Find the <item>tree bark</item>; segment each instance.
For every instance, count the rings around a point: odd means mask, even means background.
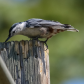
[[[50,84],[50,75],[49,60],[49,52],[48,48],[46,51],[46,46],[45,48],[44,43],[36,40],[32,40],[28,41],[19,41],[21,42],[16,41],[14,42],[0,43],[0,54],[7,67],[13,78],[16,84]]]

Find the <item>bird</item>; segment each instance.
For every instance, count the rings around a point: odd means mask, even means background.
[[[48,40],[50,38],[56,34],[57,34],[64,31],[71,31],[76,32],[80,31],[76,29],[72,26],[68,24],[63,24],[57,21],[46,20],[37,18],[33,18],[31,19],[30,19],[26,21],[16,23],[12,25],[9,31],[9,33],[8,37],[5,42],[6,42],[12,37],[16,35],[23,35],[33,39],[37,39],[38,41],[38,38],[46,38],[46,40],[44,42],[46,45],[48,49],[47,43],[46,43]]]

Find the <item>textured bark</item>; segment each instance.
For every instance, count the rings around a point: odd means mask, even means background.
[[[46,47],[45,47],[43,42],[38,41],[34,40],[29,40],[31,41],[22,41],[18,42],[16,41],[14,42],[0,43],[0,54],[5,63],[13,78],[16,84],[50,84],[50,77],[49,62],[49,50],[46,50]]]

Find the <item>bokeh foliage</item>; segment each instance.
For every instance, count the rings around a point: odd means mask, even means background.
[[[83,0],[27,0],[23,1],[5,0],[0,0],[0,42],[4,42],[6,39],[8,35],[9,30],[13,23],[21,22],[27,20],[31,18],[40,18],[50,20],[60,21],[59,22],[73,25],[77,30],[78,28],[80,32],[78,33],[69,32],[65,32],[58,34],[57,35],[53,37],[47,42],[49,47],[50,65],[51,84],[59,84],[66,80],[73,78],[80,78],[80,77],[84,78],[84,50],[83,52],[84,46],[84,38],[83,40],[84,31],[83,26],[84,28],[84,7]],[[10,41],[14,40],[13,41],[19,40],[17,41],[24,40],[28,40],[30,39],[24,36],[15,36],[10,39]]]

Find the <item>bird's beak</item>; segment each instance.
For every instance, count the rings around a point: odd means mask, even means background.
[[[8,37],[5,42],[6,42],[12,37]]]

